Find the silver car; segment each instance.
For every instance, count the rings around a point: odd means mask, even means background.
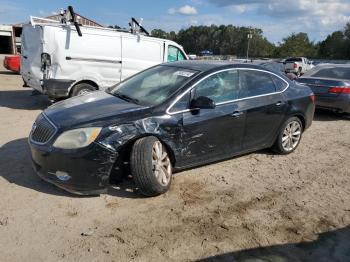
[[[302,84],[310,87],[314,93],[316,97],[316,108],[322,108],[329,109],[338,113],[350,113],[350,64],[323,64],[317,66],[303,75],[303,76],[297,79],[298,82]]]

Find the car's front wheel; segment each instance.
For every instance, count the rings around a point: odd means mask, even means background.
[[[155,196],[166,192],[170,187],[172,176],[172,164],[168,153],[164,145],[155,137],[150,136],[139,139],[135,142],[131,154],[131,171],[136,185],[142,193],[147,196]]]
[[[298,146],[300,142],[302,135],[303,130],[303,126],[299,118],[297,117],[291,117],[282,125],[281,129],[274,145],[273,148],[275,151],[281,154],[288,154],[294,151]]]

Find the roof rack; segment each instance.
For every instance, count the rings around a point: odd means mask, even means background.
[[[60,21],[51,19],[32,16],[30,16],[30,24],[35,27],[37,25],[74,25],[79,36],[83,36],[79,27],[83,25],[79,22],[80,18],[74,11],[72,6],[68,6],[66,10],[61,9],[60,13],[61,17]],[[106,29],[122,32],[134,34],[139,35],[143,34],[149,37],[149,33],[141,24],[143,20],[142,18],[138,22],[133,16],[129,25],[131,30],[123,29],[114,29],[102,27],[90,26],[83,26],[90,28]]]

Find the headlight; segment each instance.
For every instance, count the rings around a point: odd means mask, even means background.
[[[92,143],[96,139],[99,134],[101,130],[101,128],[93,127],[89,128],[81,128],[67,131],[61,134],[56,140],[53,145],[53,146],[57,148],[68,149],[75,149],[85,147]]]

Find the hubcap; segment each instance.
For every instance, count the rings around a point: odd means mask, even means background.
[[[167,153],[163,146],[161,142],[157,141],[156,141],[153,146],[152,153],[152,166],[153,172],[155,176],[159,183],[163,186],[167,186],[169,183],[171,179],[172,171],[171,163]]]
[[[79,91],[77,95],[80,96],[78,95],[83,95],[92,91],[88,89],[83,89]]]
[[[293,121],[289,123],[288,123],[283,133],[282,138],[282,145],[284,150],[289,151],[295,149],[298,144],[301,137],[301,131],[302,129],[300,123],[297,121]]]

